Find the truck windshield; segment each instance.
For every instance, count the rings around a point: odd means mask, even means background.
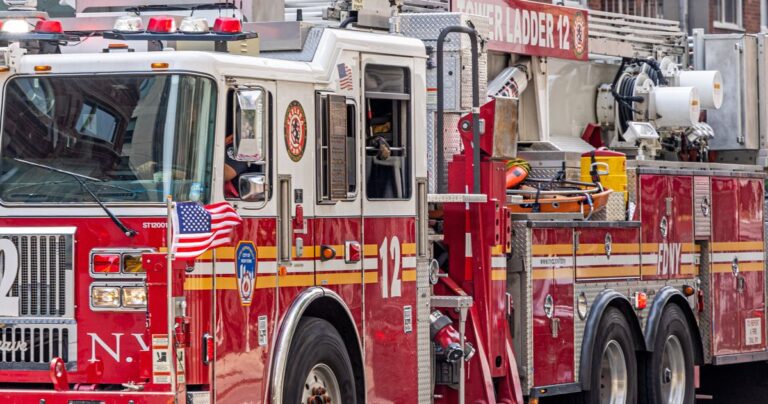
[[[102,76],[49,76],[21,77],[10,80],[5,89],[0,152],[0,199],[6,202],[41,203],[74,202],[94,202],[71,176],[20,163],[16,158],[99,179],[88,185],[103,202],[163,202],[167,194],[179,201],[208,201],[210,193],[212,148],[215,124],[216,88],[211,79],[189,75],[106,75]]]

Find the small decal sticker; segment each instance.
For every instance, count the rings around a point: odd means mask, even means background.
[[[303,107],[299,102],[294,100],[289,104],[285,114],[284,125],[284,136],[287,151],[291,159],[295,162],[299,162],[303,156],[306,147],[307,139],[307,119]]]
[[[236,251],[236,271],[238,283],[238,288],[242,306],[250,306],[253,297],[256,275],[256,268],[258,259],[256,249],[254,243],[250,241],[241,241],[238,245]]]
[[[761,327],[761,318],[758,317],[754,318],[749,318],[745,319],[745,345],[760,345],[762,342]]]
[[[171,382],[170,372],[169,343],[169,339],[167,334],[152,334],[152,362],[153,384],[170,384]]]
[[[404,320],[404,333],[408,334],[412,332],[412,306],[408,305],[409,306],[404,306],[403,310]]]
[[[176,348],[177,371],[177,383],[181,384],[185,383],[185,352],[183,348]]]
[[[267,346],[267,315],[263,315],[258,317],[258,342],[259,346]]]
[[[610,233],[606,233],[605,238],[604,244],[605,248],[605,254],[608,259],[610,259],[612,251],[612,237]]]
[[[353,84],[352,70],[346,63],[341,63],[337,65],[339,77],[339,87],[341,90],[352,91],[354,87]]]

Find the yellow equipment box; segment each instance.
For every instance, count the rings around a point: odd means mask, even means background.
[[[604,149],[600,149],[582,154],[581,161],[581,181],[588,182],[593,182],[592,175],[593,169],[599,177],[600,181],[604,188],[613,190],[614,192],[623,193],[625,204],[628,199],[627,188],[626,155],[623,153]]]

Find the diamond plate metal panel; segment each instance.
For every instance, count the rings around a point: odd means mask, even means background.
[[[532,167],[531,171],[529,174],[530,177],[535,178],[540,178],[547,179],[554,178],[561,170],[561,168],[545,167]],[[571,167],[566,167],[566,179],[576,181],[580,180],[580,169]],[[544,183],[537,185],[547,189],[548,185]]]
[[[611,289],[623,293],[628,297],[633,295],[637,291],[641,291],[647,293],[648,301],[648,308],[652,307],[656,294],[655,292],[666,286],[671,286],[679,288],[684,284],[690,284],[691,280],[678,280],[669,281],[641,281],[635,280],[620,282],[596,282],[576,283],[574,291],[574,309],[576,306],[576,300],[582,292],[586,295],[588,304],[588,310],[592,308],[592,304],[600,293],[607,289]],[[580,382],[580,374],[578,370],[580,368],[581,352],[583,342],[585,328],[588,317],[582,320],[576,315],[574,325],[574,365],[577,370],[576,374],[576,382]],[[639,320],[643,331],[647,325],[647,318],[650,310],[646,309],[641,311],[635,311]]]
[[[623,193],[613,193],[608,196],[608,200],[605,207],[601,210],[604,217],[603,221],[604,220],[609,221],[624,221],[626,218],[626,206]]]
[[[427,147],[428,151],[427,156],[429,188],[430,193],[444,192],[447,190],[447,163],[451,161],[454,155],[461,153],[462,147],[458,124],[462,114],[456,113],[446,113],[444,116],[444,126],[445,130],[443,150],[444,159],[446,166],[441,168],[446,182],[438,186],[436,182],[438,169],[437,164],[437,153],[436,126],[434,122],[436,114],[430,112],[428,121],[433,124],[428,127],[429,135],[427,139]]]
[[[411,14],[400,14],[400,32],[406,36],[421,39],[432,52],[426,78],[428,91],[427,106],[427,161],[429,176],[429,193],[445,192],[446,184],[435,184],[438,170],[447,173],[447,167],[437,167],[436,158],[438,151],[436,147],[436,122],[437,94],[435,90],[437,86],[436,51],[437,46],[436,41],[441,31],[446,27],[454,25],[467,26],[467,21],[471,21],[482,37],[487,37],[489,26],[487,18],[456,13],[443,13]],[[458,131],[458,121],[461,116],[470,112],[472,100],[471,67],[471,49],[469,36],[455,33],[447,36],[444,46],[444,80],[443,93],[446,115],[444,119],[446,129],[444,154],[446,163],[450,161],[453,155],[462,151]],[[485,50],[481,47],[479,58],[480,91],[481,103],[485,101],[487,69],[487,56]]]
[[[275,59],[305,62],[311,62],[313,59],[321,39],[324,31],[324,27],[314,27],[310,29],[301,51],[286,51],[262,52],[260,56]]]
[[[532,386],[533,363],[532,306],[531,258],[532,254],[531,241],[532,234],[531,229],[527,227],[526,222],[517,221],[512,223],[512,258],[508,260],[507,281],[508,291],[512,294],[515,311],[512,325],[513,331],[513,345],[522,381],[523,391],[528,391]]]
[[[432,345],[430,339],[429,317],[430,311],[431,286],[429,282],[430,258],[417,259],[416,277],[417,295],[416,309],[417,323],[416,329],[417,335],[418,375],[418,403],[430,403],[432,395],[431,370],[431,361]]]
[[[704,310],[699,317],[699,325],[702,341],[704,360],[705,364],[711,363],[712,356],[711,339],[711,321],[712,305],[711,298],[712,294],[711,287],[711,267],[709,242],[703,242],[700,246],[700,273],[699,277],[700,281],[700,287],[704,294]]]
[[[711,227],[712,229],[710,210],[711,198],[710,181],[709,177],[703,176],[696,176],[693,183],[694,201],[693,209],[694,211],[694,237],[698,240],[708,240],[711,234]]]

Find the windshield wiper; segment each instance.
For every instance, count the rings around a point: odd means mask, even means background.
[[[138,232],[129,228],[118,218],[113,214],[90,188],[89,188],[84,180],[95,182],[103,182],[102,180],[92,177],[64,170],[46,165],[17,158],[14,158],[14,161],[28,165],[67,175],[72,176],[92,198],[104,211],[113,222],[127,237],[134,237]]]

